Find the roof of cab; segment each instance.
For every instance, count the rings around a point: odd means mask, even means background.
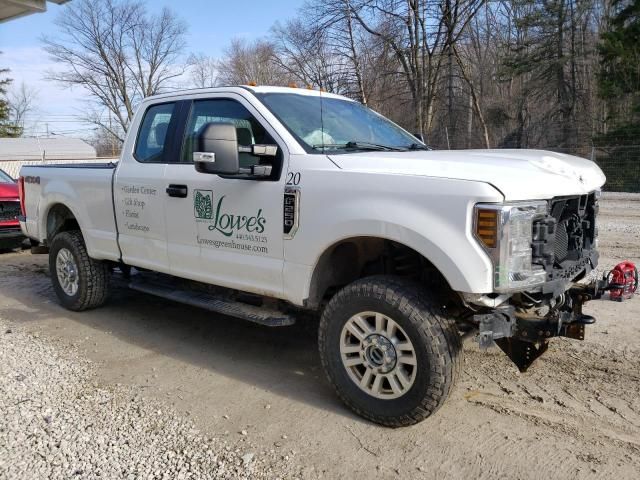
[[[238,85],[236,86],[224,86],[208,88],[184,89],[159,94],[145,98],[144,103],[151,102],[161,99],[174,98],[190,95],[198,95],[210,93],[241,93],[244,91],[249,91],[253,93],[283,93],[310,96],[321,96],[331,98],[337,98],[345,100],[352,100],[350,98],[335,94],[321,91],[317,89],[271,86],[260,86]]]
[[[297,87],[263,86],[243,86],[241,87],[257,93],[287,93],[311,96],[323,96],[335,98],[349,99],[343,96],[312,88]]]

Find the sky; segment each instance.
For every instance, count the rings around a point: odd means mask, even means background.
[[[66,136],[86,137],[91,134],[91,126],[78,122],[77,116],[85,107],[86,93],[79,88],[69,89],[53,82],[44,80],[44,71],[61,68],[51,61],[43,49],[41,39],[43,35],[56,38],[57,28],[53,20],[64,11],[64,7],[49,2],[47,12],[31,15],[0,24],[0,68],[9,68],[14,88],[23,83],[37,91],[38,109],[28,117],[27,133],[34,135],[56,134]],[[158,12],[166,6],[176,13],[188,26],[186,56],[190,53],[202,53],[218,58],[233,37],[252,39],[265,36],[276,21],[283,21],[294,16],[305,0],[244,0],[240,1],[218,0],[146,0],[148,12]]]

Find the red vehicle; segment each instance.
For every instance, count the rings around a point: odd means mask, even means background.
[[[18,184],[10,176],[0,169],[0,250],[11,249],[19,247],[24,239],[19,223],[18,218],[20,211],[19,193]]]

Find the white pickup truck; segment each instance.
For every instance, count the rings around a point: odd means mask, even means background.
[[[148,97],[137,109],[118,164],[23,167],[19,179],[23,233],[32,239],[34,253],[48,252],[52,282],[62,305],[74,311],[103,305],[115,278],[136,290],[271,326],[291,325],[306,312],[319,312],[319,351],[327,376],[344,402],[358,414],[386,426],[403,426],[421,421],[442,406],[462,367],[462,339],[475,336],[482,348],[497,344],[523,372],[545,350],[551,336],[584,337],[584,326],[596,320],[582,313],[582,304],[593,296],[591,289],[576,283],[598,264],[596,216],[600,191],[606,177],[592,161],[557,153],[527,150],[434,151],[395,124],[362,105],[344,97],[306,89],[242,86],[187,91]]]

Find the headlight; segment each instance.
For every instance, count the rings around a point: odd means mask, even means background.
[[[532,265],[532,226],[534,218],[547,214],[547,202],[533,202],[524,204],[476,204],[474,215],[474,233],[476,238],[490,256],[494,267],[494,291],[499,292],[505,292],[525,289],[545,283],[546,273],[542,267]]]

